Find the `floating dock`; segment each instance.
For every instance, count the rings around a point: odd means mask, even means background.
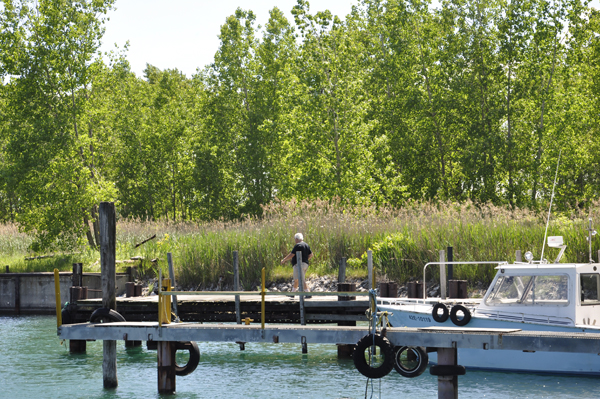
[[[304,308],[306,324],[368,321],[365,312],[369,306],[369,302],[365,296],[361,297],[357,300],[343,301],[338,301],[337,293],[310,293],[313,297],[309,299],[304,299]],[[177,309],[180,320],[186,322],[236,322],[236,302],[234,296],[230,293],[212,293],[208,292],[203,295],[195,295],[177,296]],[[265,323],[301,323],[301,317],[298,296],[294,297],[268,292],[265,299]],[[158,321],[158,295],[143,297],[116,297],[116,310],[128,321]],[[258,321],[261,317],[261,298],[255,294],[239,295],[240,319],[250,318]],[[102,299],[77,300],[71,311],[73,315],[72,320],[77,323],[87,322],[94,311],[102,306]]]

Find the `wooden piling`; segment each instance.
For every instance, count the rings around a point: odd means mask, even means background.
[[[346,260],[348,260],[344,257],[342,257],[340,261],[340,265],[338,275],[338,284],[341,283],[345,283],[346,273]]]
[[[158,365],[158,388],[159,394],[170,394],[175,392],[176,388],[175,357],[176,350],[175,346],[175,342],[171,341],[157,341]]]
[[[82,263],[73,263],[72,266],[73,266],[72,270],[72,286],[74,286],[78,287],[83,285],[82,282]]]
[[[101,202],[99,210],[100,250],[101,261],[102,301],[102,306],[116,311],[116,219],[114,202]],[[103,387],[109,389],[118,387],[116,353],[116,341],[103,340]]]
[[[454,375],[455,376],[438,376],[438,399],[458,399],[458,376]],[[457,365],[457,348],[437,348],[438,361],[438,365],[449,365],[453,366]]]

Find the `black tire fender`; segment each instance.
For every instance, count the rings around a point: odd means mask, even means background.
[[[448,319],[449,315],[449,311],[446,305],[442,303],[438,303],[433,306],[432,312],[432,316],[435,321],[439,323],[443,323],[444,322]],[[439,312],[440,308],[442,310],[442,314],[440,316]]]
[[[353,354],[353,361],[356,368],[360,373],[369,378],[376,379],[386,376],[394,367],[394,350],[389,340],[381,335],[369,334],[360,339],[357,344]],[[371,351],[372,346],[379,347],[380,352],[383,356],[383,360],[380,365],[373,368],[367,358],[371,359],[369,355],[365,356],[365,351],[367,350]]]
[[[400,346],[395,348],[394,365],[394,369],[401,375],[408,378],[413,378],[421,375],[426,369],[429,361],[427,351],[422,347],[416,347]]]
[[[189,359],[186,365],[181,366],[175,363],[175,372],[177,376],[185,376],[193,372],[197,367],[199,363],[200,357],[200,352],[197,343],[193,341],[182,341],[178,342],[177,341],[175,346],[176,350],[189,350]]]
[[[430,368],[430,374],[436,376],[452,376],[465,375],[466,371],[465,367],[460,365],[432,365]]]
[[[119,322],[124,322],[126,321],[124,317],[116,311],[112,309],[106,308],[100,308],[95,310],[92,314],[90,318],[90,323],[98,323]]]
[[[470,312],[465,306],[461,305],[457,305],[453,306],[450,312],[450,318],[453,323],[458,326],[464,326],[468,324],[470,322],[471,318],[471,314]],[[464,315],[462,319],[458,319],[458,318],[457,314],[460,310],[463,314]]]

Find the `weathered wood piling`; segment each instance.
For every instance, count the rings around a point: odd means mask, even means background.
[[[101,202],[99,209],[100,249],[101,263],[101,274],[103,291],[102,300],[102,306],[109,309],[116,310],[116,216],[114,203],[110,202]],[[103,380],[104,388],[114,388],[118,387],[117,370],[116,347],[116,341],[112,340],[103,340]]]

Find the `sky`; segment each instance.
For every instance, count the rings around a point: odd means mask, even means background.
[[[212,62],[220,44],[218,37],[220,29],[227,17],[233,14],[238,7],[253,11],[256,16],[256,24],[264,25],[268,20],[270,10],[277,6],[293,25],[293,17],[290,11],[297,4],[297,0],[168,0],[116,0],[115,10],[108,13],[109,20],[105,25],[106,31],[102,41],[101,52],[116,50],[115,44],[122,49],[129,40],[129,48],[126,53],[132,69],[138,76],[142,76],[147,63],[162,69],[177,69],[190,77],[195,73],[197,68],[201,69]],[[312,14],[328,9],[335,15],[344,17],[351,12],[352,5],[357,1],[343,0],[310,0],[310,10]]]
[[[257,25],[264,25],[269,19],[269,10],[277,6],[293,24],[293,17],[290,11],[297,4],[296,0],[148,0],[116,0],[116,10],[109,12],[101,51],[106,52],[116,50],[115,43],[121,50],[129,40],[129,47],[126,54],[132,69],[138,76],[142,76],[147,63],[162,69],[177,69],[190,77],[195,73],[197,68],[201,69],[212,62],[220,44],[218,37],[221,26],[229,15],[233,14],[238,7],[254,11]],[[353,4],[357,4],[357,0],[310,0],[310,13],[314,13],[328,9],[334,14],[343,18],[350,13]],[[592,0],[591,5],[600,9],[600,0]]]

